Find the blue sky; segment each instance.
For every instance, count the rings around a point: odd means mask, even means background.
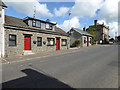
[[[47,4],[47,6],[51,13],[54,13],[54,8],[60,9],[58,8],[63,7],[71,7],[76,3],[74,2],[43,2],[40,4]],[[9,7],[5,10],[5,14],[9,16],[17,17],[22,19],[26,17],[27,15],[16,10],[11,6],[7,6]],[[91,18],[87,17],[82,17],[84,18],[80,18],[80,20],[81,26],[79,28],[81,29],[85,26],[89,27],[87,26],[92,25],[94,20],[98,18],[96,17]],[[49,17],[43,17],[38,19],[46,20],[48,18],[52,21],[57,21],[59,25],[60,23],[61,25],[64,21],[65,20],[69,20],[69,15],[67,14],[66,16],[56,17],[51,17],[53,18]],[[80,12],[79,9],[78,12]],[[70,18],[72,18],[71,16]]]
[[[53,22],[57,22],[59,27],[60,27],[67,32],[69,28],[66,28],[70,25],[68,25],[69,21],[69,12],[71,12],[70,20],[70,24],[72,28],[73,27],[81,29],[85,26],[87,27],[91,25],[93,25],[93,21],[97,18],[102,25],[103,21],[106,25],[112,25],[114,26],[110,26],[110,36],[113,37],[114,37],[114,34],[112,33],[118,32],[117,28],[115,27],[118,25],[117,18],[117,13],[116,9],[117,5],[115,2],[115,1],[117,2],[119,0],[115,0],[114,3],[113,0],[79,0],[81,1],[77,0],[74,2],[37,2],[37,0],[23,0],[27,2],[17,2],[15,0],[11,0],[16,2],[7,2],[9,0],[3,0],[8,7],[5,11],[5,14],[9,16],[17,17],[22,19],[26,17],[26,16],[33,17],[34,10],[35,10],[34,6],[36,6],[36,18],[43,20],[49,19]],[[113,6],[110,6],[114,4],[114,6],[116,4],[116,7],[112,8],[111,7]],[[32,3],[30,3],[27,1],[32,1]],[[35,3],[34,5],[33,3],[34,1]],[[113,3],[113,4],[109,4],[111,3]],[[17,0],[20,1],[22,0]]]

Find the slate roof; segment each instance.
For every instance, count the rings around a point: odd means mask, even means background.
[[[0,6],[7,7],[4,3],[0,0]]]
[[[68,35],[67,33],[60,28],[58,27],[57,26],[55,30],[59,33],[63,34],[67,34]]]
[[[71,28],[74,30],[83,35],[92,36],[94,35],[89,34],[89,33],[82,30],[75,28]]]
[[[48,30],[44,30],[40,28],[28,26],[24,21],[24,19],[20,19],[15,17],[7,16],[5,16],[5,26],[11,26],[21,28],[30,29],[43,32],[45,31],[46,32],[56,33],[56,34],[68,36],[68,34],[60,28],[59,27],[55,27],[55,31]]]

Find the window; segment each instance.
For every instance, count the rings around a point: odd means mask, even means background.
[[[64,46],[68,45],[67,44],[67,40],[66,39],[62,39],[61,41],[61,45]]]
[[[36,25],[36,21],[34,19],[33,21],[33,27],[37,26]]]
[[[16,46],[16,35],[9,35],[9,46]]]
[[[28,23],[29,26],[32,26],[32,20],[29,20]]]
[[[46,29],[49,29],[49,25],[50,24],[46,23]]]
[[[84,37],[84,43],[86,43],[86,37]]]
[[[47,45],[50,46],[54,46],[55,42],[54,38],[47,38],[47,43],[48,41]]]
[[[41,27],[41,25],[40,21],[36,21],[36,27]]]
[[[50,30],[54,29],[53,28],[52,24],[50,24]]]
[[[37,46],[42,46],[42,37],[37,37]]]

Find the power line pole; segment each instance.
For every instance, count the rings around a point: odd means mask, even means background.
[[[70,25],[70,21],[71,11],[69,13],[69,29],[71,29]]]
[[[34,6],[34,11],[33,18],[36,18],[36,6]]]

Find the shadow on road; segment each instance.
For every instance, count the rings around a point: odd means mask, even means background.
[[[21,71],[24,72],[26,75],[27,73],[27,76],[13,80],[3,83],[2,86],[3,90],[5,88],[69,88],[74,90],[76,90],[72,88],[68,85],[67,85],[60,81],[54,78],[43,74],[32,69],[26,69]]]

